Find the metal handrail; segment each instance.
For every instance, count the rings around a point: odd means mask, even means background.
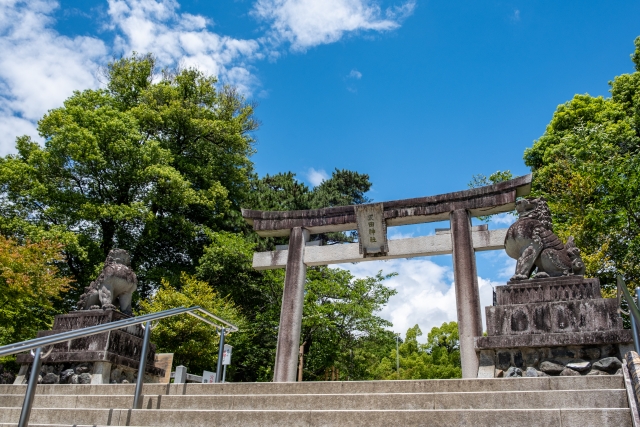
[[[27,427],[34,398],[37,384],[38,374],[41,368],[43,348],[49,346],[79,338],[128,327],[143,324],[144,334],[143,343],[134,396],[133,409],[141,409],[141,395],[144,373],[146,369],[146,361],[152,324],[150,322],[181,314],[186,313],[206,323],[215,327],[220,334],[220,346],[219,357],[221,357],[224,341],[225,331],[234,332],[240,331],[238,327],[216,316],[199,306],[195,306],[187,308],[182,307],[144,315],[98,325],[60,333],[54,335],[24,341],[0,347],[0,356],[4,356],[23,352],[35,349],[34,358],[27,388],[18,425],[20,427]],[[199,311],[221,323],[218,324],[194,312]],[[219,371],[220,361],[218,361],[218,372],[216,379],[220,376]]]
[[[628,303],[629,313],[624,312],[619,307],[619,311],[629,315],[631,322],[634,345],[636,352],[640,353],[640,338],[638,335],[639,330],[638,325],[640,325],[640,310],[636,304],[636,303],[630,294],[626,285],[621,275],[617,275],[617,291],[619,296],[622,295]],[[640,288],[636,288],[636,294],[640,297]]]
[[[182,307],[130,318],[108,323],[65,332],[45,337],[37,338],[0,347],[0,357],[23,352],[41,347],[52,345],[68,341],[74,339],[93,335],[113,330],[119,329],[169,317],[184,313],[189,314],[217,328],[228,328],[230,332],[235,332],[239,329],[234,325],[212,314],[199,306],[195,306],[187,308]],[[216,324],[201,316],[194,313],[196,310],[202,312],[211,317],[224,324],[224,326]]]

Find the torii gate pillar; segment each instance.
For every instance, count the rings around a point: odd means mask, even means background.
[[[274,382],[296,382],[304,298],[304,289],[306,277],[306,266],[304,262],[304,255],[305,245],[310,236],[309,230],[299,227],[291,228],[282,302],[274,372]]]
[[[483,331],[478,283],[477,277],[475,253],[472,237],[471,224],[471,218],[469,212],[463,208],[450,213],[451,234],[456,301],[462,372],[462,378],[477,378],[479,363],[474,346],[474,338],[482,336]]]

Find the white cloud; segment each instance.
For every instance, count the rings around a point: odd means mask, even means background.
[[[515,271],[516,260],[508,256],[504,250],[498,251],[484,251],[476,253],[477,261],[485,265],[485,271],[489,270],[492,271],[491,277],[494,279],[506,280],[512,277]]]
[[[313,169],[315,168],[310,168],[306,174],[308,180],[314,187],[320,185],[323,181],[328,179],[330,177],[329,176],[324,169],[317,170]]]
[[[498,278],[508,279],[512,277],[515,273],[516,263],[517,265],[517,260],[510,257],[503,251],[498,254],[499,259],[502,263],[502,267],[498,269],[497,273]]]
[[[349,74],[347,77],[350,78],[359,79],[357,80],[361,79],[362,75],[362,73],[355,69],[353,69]]]
[[[414,233],[412,232],[408,232],[404,233],[400,231],[398,231],[398,227],[393,227],[388,230],[388,239],[390,240],[394,240],[410,238],[414,237]]]
[[[38,139],[35,123],[48,110],[60,106],[65,99],[72,94],[73,90],[96,87],[98,83],[95,76],[98,65],[104,61],[107,51],[105,44],[100,39],[80,36],[72,37],[62,36],[51,28],[53,22],[51,15],[59,5],[55,0],[33,0],[29,1],[5,0],[0,3],[0,86],[0,156],[15,151],[14,146],[16,136],[27,134]]]
[[[269,37],[244,40],[211,32],[212,21],[204,16],[180,12],[178,0],[108,0],[106,31],[114,38],[110,45],[99,37],[62,35],[55,30],[54,12],[60,6],[57,0],[0,0],[0,127],[0,156],[14,151],[15,136],[27,134],[37,139],[36,122],[50,109],[58,107],[76,90],[99,87],[100,83],[96,77],[98,69],[114,56],[127,55],[134,51],[144,54],[150,52],[156,55],[160,66],[196,67],[207,73],[217,75],[222,83],[235,85],[247,96],[259,89],[259,82],[253,72],[253,62],[267,57],[276,58],[278,49],[265,49],[265,45],[277,39],[291,42],[293,48],[302,50],[313,45],[339,40],[345,33],[361,30],[383,31],[397,28],[404,17],[412,13],[415,0],[409,0],[400,7],[383,11],[371,0],[257,0],[253,13],[272,24]],[[324,171],[316,171],[309,179],[315,185],[328,177]],[[362,75],[354,69],[351,76],[357,79]],[[258,90],[259,96],[264,96],[267,92]]]
[[[491,221],[493,224],[500,225],[504,225],[508,226],[512,224],[517,220],[517,216],[513,215],[510,211],[505,213],[497,214],[491,217]]]
[[[203,16],[179,12],[179,3],[174,0],[108,0],[109,6],[110,27],[118,33],[115,43],[116,49],[128,55],[132,51],[143,53],[152,52],[162,66],[192,66],[219,77],[222,82],[236,85],[242,93],[249,94],[259,83],[251,71],[250,61],[263,58],[258,42],[254,40],[237,39],[212,32],[207,28],[213,23]]]
[[[426,341],[426,336],[432,327],[439,326],[444,322],[455,321],[457,317],[456,308],[455,289],[451,268],[438,265],[428,259],[421,258],[409,260],[393,260],[381,262],[364,262],[356,264],[342,264],[337,267],[349,270],[357,277],[374,276],[380,269],[385,273],[395,272],[399,275],[385,281],[386,285],[399,292],[389,300],[388,305],[381,310],[380,316],[393,323],[393,330],[404,335],[408,329],[418,323],[423,333],[422,342]],[[486,324],[484,318],[484,307],[492,304],[493,298],[492,288],[500,283],[478,277],[481,308],[483,316],[483,329]]]
[[[161,66],[193,66],[219,77],[222,82],[236,85],[242,93],[248,94],[259,85],[251,70],[250,61],[262,58],[258,41],[244,40],[219,35],[208,30],[211,22],[202,16],[178,12],[179,4],[174,0],[108,0],[109,29],[116,34],[113,47],[96,37],[60,35],[54,28],[55,22],[53,14],[60,5],[56,0],[1,0],[0,5],[0,105],[0,156],[14,151],[15,136],[26,134],[38,139],[35,123],[50,109],[58,107],[76,90],[99,87],[96,71],[113,56],[128,55],[133,51],[144,53],[150,52],[156,55]]]
[[[402,20],[411,14],[415,6],[415,0],[406,1],[402,6],[387,10],[383,12],[378,4],[372,0],[257,0],[253,11],[253,15],[269,23],[272,30],[270,34],[273,43],[278,44],[284,41],[290,43],[293,50],[302,51],[314,46],[336,42],[342,38],[345,34],[360,31],[388,31],[398,28]]]

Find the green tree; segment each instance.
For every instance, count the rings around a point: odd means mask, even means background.
[[[234,362],[243,361],[243,353],[251,336],[245,319],[235,305],[230,299],[221,297],[205,282],[196,279],[195,277],[183,274],[180,279],[180,291],[164,280],[156,293],[147,301],[141,301],[139,314],[153,313],[173,308],[198,305],[215,315],[239,327],[241,331],[227,335],[224,341],[234,347]],[[183,365],[187,367],[189,372],[199,373],[205,370],[215,370],[218,353],[219,335],[212,326],[191,316],[186,314],[161,320],[157,327],[152,331],[152,341],[157,345],[158,351],[173,353],[174,357],[173,362],[174,366]],[[238,364],[234,363],[229,367],[228,378],[233,376]]]
[[[312,189],[297,180],[293,172],[281,173],[272,176],[268,175],[260,179],[255,178],[252,182],[252,191],[247,201],[247,208],[259,210],[299,210],[312,209],[368,203],[372,201],[365,194],[371,187],[369,175],[347,170],[334,169],[331,177]],[[357,234],[356,231],[347,233],[340,232],[319,234],[314,236],[314,240],[322,240],[324,244],[332,244],[355,241]],[[254,235],[253,239],[258,245],[259,250],[273,250],[276,244],[287,244],[287,239],[269,238],[259,239]]]
[[[398,349],[400,370],[398,374],[396,368],[396,348],[392,349],[388,357],[383,358],[373,370],[375,376],[379,379],[434,379],[461,378],[461,370],[458,331],[457,322],[449,322],[433,328],[428,335],[427,343],[423,345],[416,340],[423,334],[418,325],[408,329],[405,339]]]
[[[509,170],[501,171],[499,170],[487,176],[483,174],[477,174],[472,176],[472,180],[468,184],[468,188],[475,188],[479,187],[486,186],[509,180],[513,178],[513,174]],[[479,216],[478,219],[482,221],[489,222],[494,215],[489,215],[485,216]],[[515,210],[510,213],[515,214]]]
[[[570,101],[558,106],[545,132],[524,155],[525,162],[534,172],[533,195],[545,197],[552,212],[555,230],[563,239],[573,235],[585,261],[588,276],[599,276],[612,284],[614,273],[622,273],[630,289],[640,285],[640,37],[635,40],[636,51],[632,56],[637,72],[616,77],[610,84],[612,96],[608,98],[577,95]]]
[[[499,170],[487,176],[483,174],[477,174],[473,176],[471,181],[467,184],[469,188],[475,188],[490,185],[509,180],[513,178],[513,174],[509,170],[501,171]]]
[[[242,230],[245,226],[239,215],[239,206],[248,193],[252,167],[249,157],[253,153],[251,132],[258,126],[252,117],[253,110],[232,88],[216,89],[216,79],[191,68],[158,75],[153,57],[135,55],[112,62],[106,68],[106,89],[77,91],[59,108],[49,111],[38,124],[38,130],[45,139],[44,148],[26,136],[17,139],[17,154],[0,159],[0,191],[4,196],[0,201],[0,227],[5,233],[34,239],[55,238],[65,243],[67,271],[77,282],[77,288],[69,296],[74,299],[96,274],[110,249],[118,246],[132,253],[132,264],[140,279],[139,292],[146,297],[164,276],[177,285],[181,271],[193,273],[206,244],[208,230]]]
[[[380,310],[397,291],[386,287],[383,282],[396,274],[384,275],[380,271],[375,277],[356,278],[347,270],[322,267],[308,270],[305,288],[305,302],[303,313],[301,340],[305,345],[306,358],[304,375],[306,379],[317,380],[324,379],[325,371],[334,367],[339,369],[341,379],[368,379],[367,366],[361,366],[361,363],[370,361],[370,345],[373,341],[383,345],[386,338],[387,344],[393,343],[393,336],[384,329],[393,325],[377,315]]]
[[[60,276],[59,271],[56,264],[62,260],[61,245],[54,242],[43,240],[39,242],[25,242],[21,244],[14,240],[0,235],[0,345],[4,345],[34,338],[38,330],[49,329],[52,324],[54,315],[59,313],[54,306],[54,302],[59,299],[69,289],[70,279]]]

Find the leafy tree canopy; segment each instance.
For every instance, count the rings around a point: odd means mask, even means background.
[[[573,235],[585,261],[588,275],[603,277],[612,283],[614,272],[622,273],[630,287],[640,286],[640,37],[635,40],[636,51],[632,56],[637,72],[617,76],[610,84],[612,97],[608,98],[579,95],[558,107],[544,133],[524,155],[525,163],[534,171],[533,194],[547,198],[553,217],[555,231],[563,238]]]
[[[51,327],[54,315],[59,313],[54,308],[53,304],[69,287],[70,279],[60,276],[56,263],[62,261],[61,245],[56,243],[44,240],[36,243],[28,241],[22,244],[0,235],[0,346],[28,339],[34,337],[37,331],[41,329],[47,329]]]
[[[263,178],[252,180],[252,191],[245,207],[258,210],[301,210],[368,203],[373,201],[364,194],[372,187],[368,175],[348,170],[334,169],[331,177],[312,189],[296,179],[294,174],[290,172],[277,174],[272,176],[267,175]],[[325,243],[331,244],[345,242],[353,242],[357,237],[356,231],[349,233],[329,233],[317,235],[314,239],[321,240]],[[259,250],[273,250],[276,243],[286,244],[286,239],[267,238],[255,240],[259,245]]]
[[[257,127],[252,108],[231,88],[215,89],[216,79],[194,69],[185,69],[157,75],[153,56],[134,55],[111,63],[105,68],[106,89],[77,91],[59,108],[49,111],[38,124],[38,130],[45,139],[44,148],[26,136],[17,139],[17,154],[0,159],[0,212],[0,230],[7,234],[34,238],[54,237],[66,244],[65,253],[68,271],[79,284],[73,297],[96,275],[108,251],[116,246],[132,252],[132,263],[140,278],[140,291],[144,297],[163,276],[178,284],[180,271],[193,272],[207,240],[207,229],[239,230],[244,226],[239,216],[239,206],[248,193],[252,167],[249,157],[253,152],[251,132]]]
[[[483,174],[479,174],[473,175],[472,180],[468,184],[468,188],[475,188],[499,183],[500,182],[507,181],[513,178],[513,174],[509,170],[501,171],[499,170],[487,176]],[[494,215],[489,215],[485,216],[479,216],[478,219],[482,221],[489,222]],[[512,214],[516,212],[514,211]]]
[[[367,353],[369,343],[386,339],[389,345],[393,337],[384,330],[393,325],[377,315],[380,310],[397,291],[390,289],[382,282],[395,274],[383,276],[381,271],[375,277],[356,278],[347,270],[323,267],[308,270],[305,291],[301,339],[308,354],[305,364],[305,377],[312,379],[324,379],[325,370],[335,367],[339,368],[342,379],[366,379],[369,366],[359,366],[358,362],[370,359]]]
[[[164,280],[160,288],[148,301],[141,301],[139,314],[153,313],[173,308],[197,305],[239,327],[242,331],[225,336],[225,341],[234,347],[234,363],[227,375],[232,376],[233,370],[243,368],[235,362],[243,360],[242,354],[251,335],[247,330],[247,322],[233,302],[229,299],[220,297],[207,283],[196,279],[195,277],[183,274],[180,279],[180,291]],[[152,332],[152,340],[162,351],[174,353],[174,366],[182,365],[187,367],[189,372],[198,374],[204,370],[215,371],[218,353],[219,335],[212,326],[193,317],[185,314],[162,320]]]
[[[418,324],[408,330],[403,343],[399,345],[398,354],[394,346],[390,352],[389,356],[384,358],[373,370],[375,375],[378,379],[430,379],[461,378],[461,371],[458,330],[457,322],[449,322],[433,328],[428,335],[427,344],[420,344],[417,340],[422,334]],[[396,358],[399,354],[399,373],[396,369]]]

